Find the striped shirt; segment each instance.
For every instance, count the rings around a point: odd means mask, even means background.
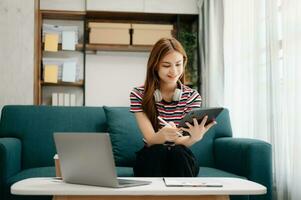
[[[173,122],[178,126],[181,119],[194,108],[200,108],[201,104],[201,97],[197,91],[186,86],[182,84],[181,83],[181,88],[182,92],[181,96],[180,101],[177,101],[167,102],[163,100],[161,102],[157,102],[156,104],[157,112],[158,110],[158,115],[162,118],[167,122]],[[140,86],[142,87],[136,87],[131,91],[130,96],[130,101],[131,105],[130,110],[132,113],[139,112],[143,112],[142,107],[142,101],[144,93],[144,86]],[[157,121],[162,128],[164,125],[161,121]]]

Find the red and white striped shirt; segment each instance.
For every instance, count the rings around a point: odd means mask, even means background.
[[[181,101],[177,101],[167,102],[163,100],[161,102],[157,102],[156,104],[157,112],[158,110],[158,115],[162,118],[167,122],[173,122],[178,126],[181,119],[188,113],[193,109],[198,108],[200,108],[201,104],[201,97],[197,91],[189,87],[182,84],[181,83],[181,88],[182,92],[180,100]],[[142,101],[144,93],[144,86],[140,86],[142,87],[136,87],[131,91],[130,96],[130,100],[131,104],[130,111],[134,113],[137,112],[143,112],[142,107]],[[164,125],[163,123],[159,121],[160,126],[163,127]]]

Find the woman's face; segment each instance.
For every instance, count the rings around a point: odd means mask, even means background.
[[[175,83],[175,85],[183,73],[183,55],[180,53],[176,51],[173,51],[165,56],[160,62],[159,65],[158,73],[160,80],[161,83],[166,84],[171,84]]]

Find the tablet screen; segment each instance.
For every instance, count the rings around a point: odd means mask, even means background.
[[[185,122],[188,122],[193,125],[193,118],[196,118],[199,124],[200,124],[204,117],[207,115],[208,117],[207,121],[205,125],[209,124],[210,123],[216,119],[221,112],[222,112],[223,108],[220,107],[216,108],[205,108],[195,109],[191,111],[180,121],[179,126],[180,127],[188,128]]]

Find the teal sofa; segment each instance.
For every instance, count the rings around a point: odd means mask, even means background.
[[[118,176],[133,176],[133,166],[135,162],[135,152],[139,150],[143,145],[142,138],[133,114],[129,112],[129,108],[123,107],[61,107],[39,106],[4,106],[1,113],[0,132],[0,200],[17,200],[52,199],[48,196],[25,196],[11,195],[10,190],[10,186],[14,183],[23,179],[34,177],[54,177],[55,173],[53,157],[56,152],[53,137],[53,132],[109,132],[113,147],[114,156],[117,167]],[[272,176],[271,145],[262,141],[251,139],[243,139],[233,138],[231,128],[228,110],[226,108],[217,119],[218,124],[211,129],[201,141],[191,147],[191,149],[195,155],[200,167],[199,177],[239,177],[251,180],[262,184],[267,187],[267,194],[255,196],[231,196],[231,200],[236,199],[246,199],[271,200]]]

